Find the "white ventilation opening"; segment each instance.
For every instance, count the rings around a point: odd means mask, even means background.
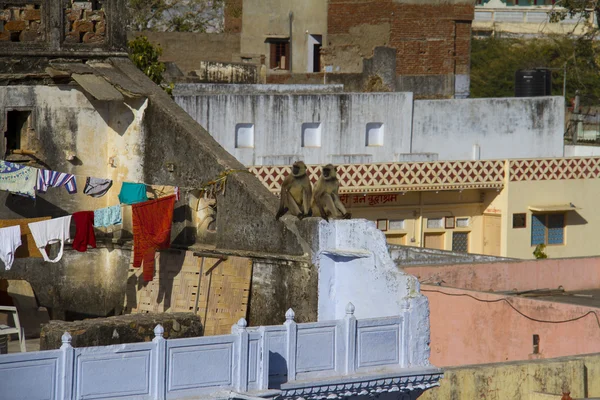
[[[368,123],[366,127],[366,146],[384,146],[384,123],[372,123]]]
[[[302,123],[302,147],[321,147],[321,123]]]
[[[250,123],[241,123],[236,125],[235,148],[254,148],[254,124]]]

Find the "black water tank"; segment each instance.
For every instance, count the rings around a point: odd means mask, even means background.
[[[518,70],[515,74],[515,97],[524,97],[547,96],[551,95],[551,71],[547,69],[543,69],[526,70]]]

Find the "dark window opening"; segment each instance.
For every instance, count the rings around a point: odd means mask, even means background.
[[[279,41],[275,42],[270,42],[270,69],[276,69],[289,70],[289,41]]]
[[[8,156],[13,150],[21,150],[23,141],[26,137],[29,126],[29,120],[31,115],[31,111],[16,111],[15,110],[6,112],[5,152]]]
[[[524,213],[515,213],[517,214],[513,214],[513,228],[525,228],[526,226],[526,214]]]
[[[533,354],[539,354],[539,345],[540,339],[538,334],[534,334],[533,337]]]
[[[314,48],[313,52],[314,56],[313,63],[313,72],[320,72],[321,68],[321,59],[320,61],[321,55],[321,49],[322,45],[320,44],[313,44]]]

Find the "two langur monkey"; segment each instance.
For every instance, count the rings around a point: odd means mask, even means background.
[[[303,161],[298,161],[293,164],[292,173],[285,178],[281,188],[280,202],[280,206],[276,216],[276,221],[287,212],[289,212],[301,219],[305,217],[316,216],[320,216],[327,221],[329,217],[347,219],[351,218],[351,214],[347,212],[338,195],[339,184],[336,167],[331,164],[326,165],[322,169],[322,173],[313,190],[310,180],[307,174],[307,168]]]

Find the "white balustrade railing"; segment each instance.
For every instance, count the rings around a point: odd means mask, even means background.
[[[249,392],[277,388],[282,384],[327,377],[335,377],[372,372],[383,368],[402,369],[408,367],[408,310],[401,310],[401,315],[394,317],[358,320],[354,316],[354,306],[349,303],[343,320],[296,324],[294,312],[289,309],[284,325],[248,328],[243,318],[232,329],[232,335],[165,340],[163,326],[156,326],[152,342],[95,347],[75,348],[71,347],[71,337],[67,332],[63,336],[60,350],[0,355],[0,400],[23,399],[102,399],[125,398],[148,399],[174,399],[199,396],[222,390]]]

